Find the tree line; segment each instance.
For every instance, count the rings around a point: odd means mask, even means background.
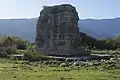
[[[120,48],[120,36],[114,37],[115,38],[106,39],[98,40],[92,37],[87,35],[84,33],[80,32],[80,35],[82,39],[81,40],[79,43],[80,45],[91,50],[91,49],[104,50],[119,50]]]

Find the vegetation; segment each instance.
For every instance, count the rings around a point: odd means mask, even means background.
[[[6,57],[11,54],[24,54],[24,59],[27,60],[31,61],[45,59],[47,60],[47,58],[50,59],[47,57],[43,56],[42,53],[39,52],[38,54],[35,49],[35,45],[19,37],[12,36],[8,36],[4,35],[5,36],[0,36],[0,57]],[[120,38],[119,36],[112,39],[101,40],[97,40],[81,32],[80,33],[81,39],[78,38],[74,41],[72,42],[76,44],[75,45],[81,46],[87,50],[91,51],[93,53],[100,54],[98,53],[102,54],[100,53],[105,54],[118,54],[120,53],[119,48],[120,50]],[[75,49],[77,49],[76,47]]]
[[[116,55],[120,55],[120,51],[118,50],[99,50],[101,51],[97,50],[91,50],[91,53],[96,54],[103,54]]]
[[[99,40],[96,39],[91,37],[92,36],[87,36],[87,35],[81,32],[80,33],[82,39],[81,42],[78,43],[82,44],[80,45],[88,49],[93,50],[120,50],[120,37],[119,36],[111,39]]]
[[[89,67],[82,66],[80,67],[72,67],[74,68],[69,67],[49,66],[43,64],[45,63],[37,62],[33,62],[35,63],[22,61],[16,61],[12,62],[8,60],[0,60],[0,72],[1,72],[0,76],[0,80],[34,80],[32,79],[37,80],[119,80],[120,78],[120,69],[105,69],[108,67],[104,65],[100,66],[98,66],[98,69],[93,68],[93,66]],[[104,69],[101,69],[102,68]]]
[[[5,36],[0,36],[0,57],[7,57],[7,55],[14,54],[18,53],[17,52],[17,50],[25,50],[27,48],[27,44],[28,42],[19,37],[15,37],[13,36],[14,37],[10,36],[3,35]]]
[[[35,45],[18,37],[6,36],[1,36],[0,39],[0,57],[2,57],[0,60],[0,72],[3,74],[0,74],[0,80],[34,80],[32,79],[39,80],[80,80],[119,80],[120,78],[120,61],[115,60],[111,61],[87,61],[75,66],[72,66],[72,63],[69,62],[52,60],[52,59],[46,56],[42,55],[42,52],[36,52],[35,47]],[[120,48],[118,43],[120,38],[117,37],[113,39],[103,40],[97,40],[83,33],[80,33],[82,40],[80,39],[76,39],[73,43],[77,43],[75,45],[81,46],[88,50],[89,50],[93,53],[102,54],[119,54],[120,52],[119,50]],[[3,57],[5,58],[9,55],[11,55],[12,54],[22,54],[24,55],[22,59],[14,59],[14,61],[12,57],[12,59],[3,59]],[[61,67],[60,64],[61,64],[64,63],[68,65],[65,67]],[[80,41],[81,40],[81,43]],[[112,48],[113,47],[115,48]]]

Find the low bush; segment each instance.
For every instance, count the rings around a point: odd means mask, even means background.
[[[50,58],[41,54],[43,53],[41,52],[38,53],[35,48],[35,45],[31,44],[28,44],[27,49],[28,50],[24,51],[24,59],[29,61],[33,61],[46,60],[50,60]]]

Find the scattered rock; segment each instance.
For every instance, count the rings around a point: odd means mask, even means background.
[[[60,67],[66,67],[68,65],[66,63],[62,63],[61,62]]]

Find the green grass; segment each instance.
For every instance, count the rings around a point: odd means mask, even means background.
[[[90,51],[94,54],[110,54],[111,55],[116,54],[120,55],[120,50],[100,50],[102,51],[96,50],[92,50]]]
[[[22,64],[18,64],[7,62],[9,61],[4,62],[0,61],[0,80],[120,80],[120,71],[119,69],[117,70],[100,71],[98,70],[87,68],[82,68],[84,67],[78,68],[73,68],[75,69],[67,67],[66,68],[56,67],[47,67],[49,66],[40,67],[40,65],[36,66],[30,65],[26,66]]]

